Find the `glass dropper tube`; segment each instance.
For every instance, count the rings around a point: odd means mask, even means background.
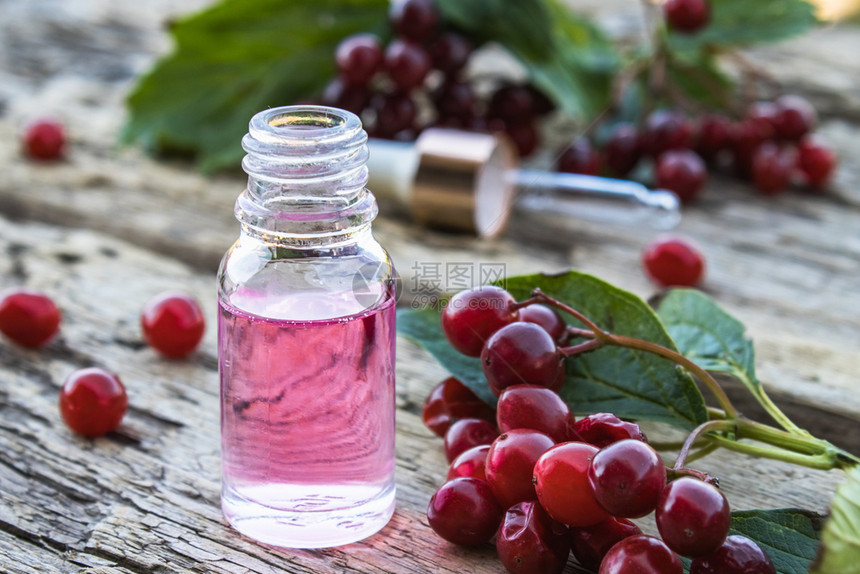
[[[438,128],[424,130],[415,143],[370,140],[369,186],[381,200],[392,200],[410,207],[413,216],[419,223],[475,233],[489,238],[501,232],[514,209],[556,215],[562,215],[622,225],[644,224],[657,229],[670,229],[678,224],[681,218],[678,197],[666,190],[651,190],[634,181],[518,168],[515,154],[508,141],[495,135]]]

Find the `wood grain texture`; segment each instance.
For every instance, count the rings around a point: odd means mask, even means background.
[[[122,100],[135,76],[169,48],[163,23],[206,2],[71,0],[67,2],[0,0],[0,289],[21,284],[52,293],[65,313],[62,334],[45,349],[29,352],[0,341],[0,571],[124,573],[209,572],[251,573],[300,572],[499,572],[491,547],[467,551],[440,541],[427,526],[423,511],[446,471],[441,443],[420,424],[420,406],[432,386],[446,375],[439,365],[407,341],[398,340],[397,385],[397,514],[380,535],[339,550],[285,552],[256,545],[225,526],[219,507],[218,379],[214,329],[210,326],[201,349],[187,361],[163,361],[141,342],[138,310],[150,296],[167,289],[185,289],[201,299],[209,317],[215,318],[214,267],[238,232],[231,206],[244,181],[235,173],[204,179],[184,162],[159,163],[114,143],[124,117]],[[705,290],[746,323],[757,344],[759,375],[780,404],[809,429],[860,452],[860,408],[856,358],[860,345],[860,109],[856,61],[832,55],[858,53],[857,31],[836,27],[795,42],[756,51],[751,57],[770,64],[783,84],[811,98],[826,117],[821,129],[839,148],[843,160],[832,189],[819,197],[793,192],[776,199],[759,198],[735,180],[714,178],[700,202],[687,208],[680,229],[700,243],[709,261]],[[416,274],[423,264],[504,263],[511,274],[579,268],[647,297],[656,292],[639,271],[639,251],[653,233],[646,229],[517,214],[508,232],[500,240],[484,241],[416,228],[392,206],[382,205],[384,215],[373,227],[403,276],[403,306],[417,299]],[[823,473],[720,453],[698,464],[719,477],[735,509],[797,506],[823,511],[841,473]],[[94,364],[119,372],[129,391],[131,410],[119,431],[92,441],[73,437],[58,418],[57,389],[72,370]],[[70,128],[69,158],[57,164],[34,164],[21,159],[16,136],[25,119],[46,113],[58,115]],[[614,1],[583,3],[616,33],[630,33],[636,18]],[[648,428],[650,437],[671,437],[666,428]]]

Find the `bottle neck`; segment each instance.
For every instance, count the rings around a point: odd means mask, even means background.
[[[236,201],[235,213],[245,233],[269,242],[298,247],[342,243],[361,236],[378,213],[375,197],[365,187],[367,180],[367,137],[357,116],[342,110],[317,106],[288,106],[259,112],[251,120],[248,133],[241,142],[247,154],[241,165],[249,177],[247,187]]]

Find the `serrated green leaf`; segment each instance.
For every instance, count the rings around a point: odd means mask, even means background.
[[[657,308],[657,313],[681,352],[706,370],[732,373],[757,390],[762,386],[756,377],[755,371],[753,342],[746,336],[746,329],[743,324],[719,307],[715,301],[700,291],[689,289],[673,289],[665,296]]]
[[[502,0],[437,0],[445,18],[478,40],[497,42],[506,48],[528,71],[531,81],[557,104],[566,114],[580,119],[589,118],[605,107],[608,101],[610,81],[619,61],[611,42],[592,22],[575,14],[566,6],[556,0],[520,0],[513,2]]]
[[[784,40],[806,32],[818,23],[814,5],[805,0],[716,0],[710,0],[711,12],[710,22],[700,32],[693,34],[671,33],[669,39],[670,48],[674,51],[695,51],[708,48],[734,48]]]
[[[820,515],[807,511],[795,509],[779,509],[777,510],[756,510],[733,512],[731,534],[743,535],[753,540],[766,552],[773,562],[778,574],[805,574],[816,552],[822,519]]]
[[[648,353],[619,348],[604,348],[567,362],[567,379],[561,394],[571,405],[575,412],[612,412],[621,417],[659,421],[691,429],[708,419],[703,398],[692,380],[669,361]],[[655,314],[640,298],[589,275],[573,271],[560,275],[534,275],[510,278],[504,285],[518,300],[526,299],[534,288],[539,287],[546,293],[582,311],[602,327],[614,333],[642,338],[675,349],[674,344]],[[405,311],[398,313],[398,330],[428,350],[446,368],[492,405],[496,399],[489,391],[478,359],[463,357],[448,344],[441,330],[440,314],[435,310]]]
[[[224,0],[219,3],[174,25],[171,30],[175,41],[174,51],[140,80],[128,99],[130,116],[122,137],[127,141],[138,140],[155,152],[171,149],[196,151],[202,168],[209,170],[237,165],[242,156],[240,141],[253,114],[268,107],[289,104],[318,92],[334,74],[334,51],[341,38],[360,31],[386,33],[388,0]]]
[[[821,537],[821,543],[818,555],[810,572],[812,574],[860,574],[860,467],[854,467],[846,475],[845,481],[838,486],[830,507],[830,517],[825,524]]]

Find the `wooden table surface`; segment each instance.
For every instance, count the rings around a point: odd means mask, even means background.
[[[204,178],[182,162],[157,163],[136,149],[119,149],[114,142],[124,118],[123,99],[135,77],[170,47],[162,23],[203,3],[199,1],[149,0],[145,2],[0,0],[0,289],[21,284],[52,294],[65,315],[61,335],[42,350],[25,350],[0,340],[0,572],[325,572],[500,572],[492,547],[466,551],[443,542],[429,530],[424,513],[430,496],[447,471],[440,443],[419,421],[423,397],[446,373],[430,357],[406,341],[398,339],[397,384],[397,512],[388,526],[365,542],[327,551],[285,551],[261,547],[228,528],[219,511],[219,422],[214,273],[217,262],[239,232],[231,208],[244,183],[238,174]],[[860,28],[833,27],[793,42],[753,52],[788,89],[809,96],[823,115],[821,130],[838,148],[843,159],[831,191],[815,197],[794,191],[773,200],[758,197],[746,186],[727,179],[713,179],[701,201],[686,209],[679,231],[697,239],[708,259],[708,276],[702,288],[747,324],[757,344],[759,377],[775,399],[799,424],[855,452],[860,452],[860,400],[857,356],[860,342],[860,62],[840,55],[860,53]],[[486,241],[419,229],[386,205],[374,228],[404,277],[404,305],[414,296],[415,268],[450,263],[504,263],[509,274],[577,268],[597,275],[646,297],[656,292],[639,271],[639,251],[653,233],[645,229],[518,215],[502,239]],[[718,453],[696,464],[719,477],[734,509],[797,506],[823,512],[841,475]],[[128,388],[130,410],[119,430],[92,441],[73,436],[59,419],[57,390],[69,372],[90,365],[117,371]],[[195,294],[205,306],[210,324],[201,349],[186,361],[165,361],[143,344],[138,325],[139,308],[151,296],[171,288]],[[68,126],[72,142],[65,162],[37,165],[21,158],[16,137],[24,120],[48,113],[59,116]],[[576,3],[616,31],[630,28],[635,12],[624,1]]]

